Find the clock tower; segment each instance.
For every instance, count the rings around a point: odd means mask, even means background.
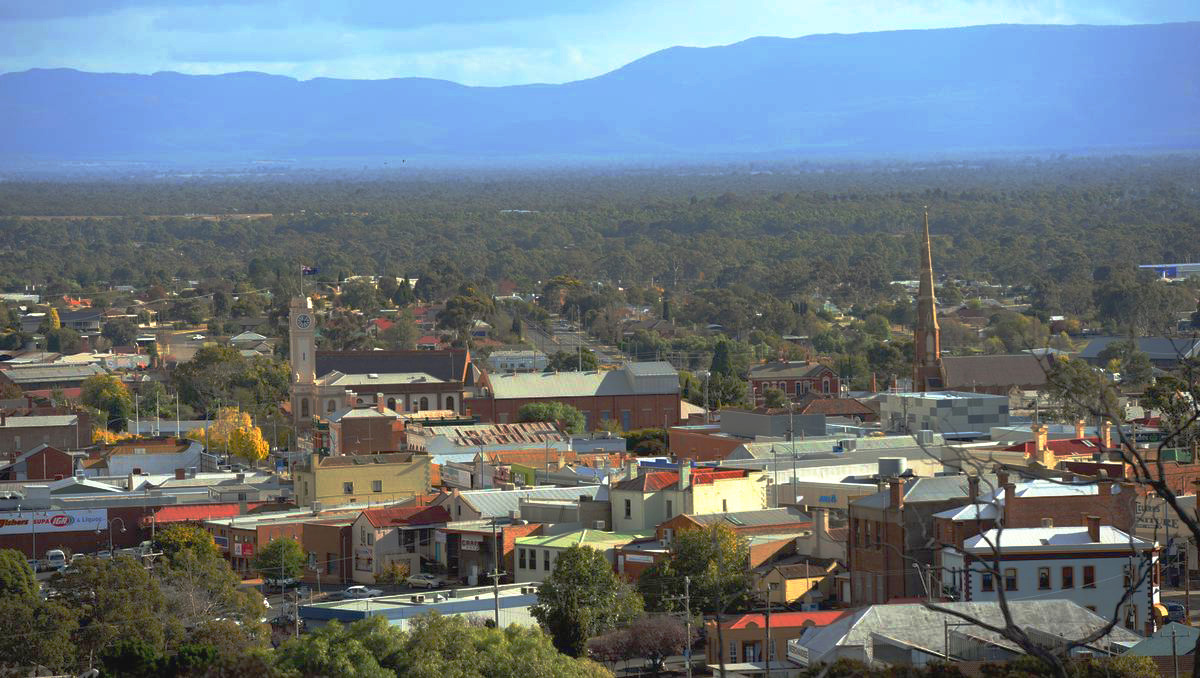
[[[307,297],[294,297],[290,303],[289,326],[291,376],[291,397],[294,420],[299,427],[307,427],[316,411],[315,336],[315,320],[311,300]]]

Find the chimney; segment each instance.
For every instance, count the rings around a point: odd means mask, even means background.
[[[1044,424],[1038,423],[1034,423],[1031,427],[1031,431],[1034,437],[1035,448],[1031,456],[1033,461],[1035,461],[1047,468],[1053,468],[1056,464],[1053,454],[1048,447],[1048,429]]]
[[[679,490],[685,490],[689,488],[691,484],[691,463],[690,459],[686,459],[678,463],[679,485]]]
[[[1084,419],[1080,419],[1075,422],[1075,439],[1081,439],[1085,437],[1085,433],[1086,423]]]
[[[0,412],[0,427],[2,427],[6,425],[6,420],[7,416],[5,412],[1,411]]]
[[[1003,487],[1009,483],[1009,475],[1006,469],[998,468],[996,472],[997,478],[997,487]]]
[[[1112,422],[1105,420],[1101,427],[1100,443],[1102,448],[1107,450],[1113,446],[1112,441]]]
[[[1089,539],[1090,542],[1100,542],[1100,517],[1093,515],[1086,516]]]
[[[384,413],[387,408],[385,402],[383,393],[376,393],[375,396],[376,406],[376,410],[380,413]]]
[[[1041,528],[1054,528],[1053,518],[1041,518]]]
[[[980,481],[978,476],[973,475],[968,477],[968,497],[971,504],[977,503],[978,499]]]
[[[632,480],[638,478],[638,463],[636,459],[630,459],[625,462],[625,473],[626,479]]]
[[[127,491],[133,491],[134,487],[134,473],[129,473],[127,480]]]
[[[898,509],[903,507],[904,499],[904,488],[903,481],[898,477],[889,479],[890,498],[889,507]]]
[[[1007,516],[1009,512],[1015,510],[1015,484],[1011,483],[1005,483],[1002,487],[1004,494],[1004,505],[1002,508],[1002,516],[1004,519],[1004,525],[1008,526]]]
[[[175,468],[175,480],[182,480],[186,478],[186,470],[183,468]]]
[[[1101,468],[1097,473],[1098,483],[1098,494],[1101,496],[1111,496],[1113,483],[1109,477],[1106,469]]]
[[[246,515],[248,512],[248,501],[243,499],[239,501],[239,515]]]

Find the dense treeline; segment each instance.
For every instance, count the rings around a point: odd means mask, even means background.
[[[0,218],[0,284],[11,289],[29,282],[88,287],[99,282],[149,284],[174,278],[247,279],[253,268],[285,275],[298,261],[320,266],[326,274],[380,273],[536,281],[558,274],[645,284],[727,287],[739,283],[782,299],[803,291],[853,299],[884,291],[890,280],[912,278],[916,255],[914,234],[922,207],[929,205],[938,272],[950,276],[1027,284],[1042,276],[1066,279],[1101,265],[1200,259],[1200,199],[1193,184],[1200,162],[1190,158],[1120,158],[1101,161],[1065,161],[1032,165],[993,163],[985,167],[901,168],[798,174],[703,176],[580,176],[449,181],[265,182],[0,183],[0,206],[6,213],[97,215],[121,213],[121,217],[60,220]],[[219,213],[232,210],[272,215],[261,219],[145,218],[145,214]]]

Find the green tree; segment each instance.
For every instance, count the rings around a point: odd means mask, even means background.
[[[735,376],[735,374],[730,355],[729,342],[722,340],[716,344],[713,355],[709,372],[714,376],[729,377]]]
[[[303,549],[295,539],[281,537],[271,540],[265,548],[260,549],[254,558],[253,563],[254,569],[266,578],[294,578],[299,576],[302,571],[306,559]]]
[[[74,611],[80,628],[73,636],[80,657],[98,657],[112,644],[121,639],[136,638],[157,649],[164,648],[167,635],[165,623],[167,619],[165,600],[157,582],[140,562],[124,555],[107,560],[88,558],[73,564],[66,572],[51,579],[50,585],[63,605]]]
[[[532,615],[551,636],[555,646],[562,652],[575,656],[582,656],[589,638],[605,633],[640,616],[642,609],[642,599],[634,589],[617,578],[604,554],[587,546],[573,546],[559,554],[554,570],[538,588],[538,602],[529,609]]]
[[[101,335],[110,340],[114,346],[132,346],[135,342],[138,332],[138,327],[134,322],[127,318],[116,318],[105,323]]]
[[[276,654],[275,663],[278,668],[294,671],[305,676],[344,676],[348,678],[395,678],[396,672],[381,665],[381,660],[394,661],[405,635],[393,628],[379,615],[345,625],[333,621],[280,647]]]
[[[764,405],[769,408],[777,408],[786,407],[788,402],[787,395],[783,390],[775,388],[769,388],[764,391]]]
[[[611,678],[612,674],[599,665],[588,660],[571,658],[557,651],[547,635],[540,630],[514,624],[502,630],[472,623],[460,616],[446,617],[435,613],[417,618],[411,622],[409,632],[403,636],[401,648],[382,663],[404,678],[441,678],[445,676],[473,676],[481,678],[524,678],[528,676],[552,676],[556,678]]]
[[[24,554],[14,549],[2,549],[0,553],[0,599],[15,598],[30,600],[36,597],[39,587],[32,569],[29,565]]]
[[[888,340],[891,336],[891,332],[890,325],[887,318],[879,314],[870,314],[865,318],[863,329],[866,333],[880,340]]]
[[[78,627],[78,621],[72,609],[55,600],[42,601],[39,597],[2,596],[0,600],[0,673],[5,673],[4,669],[41,665],[59,673],[73,672],[79,667],[74,636]]]
[[[410,350],[415,348],[415,343],[419,335],[419,330],[410,311],[406,309],[397,313],[392,320],[392,325],[380,333],[379,338],[384,345],[384,348],[396,350]]]
[[[104,675],[120,676],[124,678],[155,678],[161,674],[163,657],[159,649],[138,637],[119,638],[105,648],[100,652],[99,659]]]
[[[593,371],[598,369],[599,363],[595,354],[591,350],[584,349],[577,351],[557,351],[549,357],[545,372],[558,372]]]
[[[1153,377],[1153,367],[1147,354],[1139,350],[1136,341],[1129,339],[1110,343],[1097,354],[1097,358],[1106,363],[1110,370],[1120,373],[1122,384],[1137,385],[1149,384]]]
[[[72,329],[62,327],[46,331],[46,347],[48,351],[56,352],[66,354],[70,354],[78,352],[81,346],[81,341],[79,333]]]
[[[112,431],[125,431],[127,421],[133,412],[132,399],[130,392],[117,376],[105,374],[98,374],[87,378],[81,383],[81,400],[84,404],[99,410],[106,420],[107,428]]]
[[[342,285],[342,291],[338,298],[339,305],[367,312],[377,311],[380,305],[378,292],[374,286],[364,281],[356,281]]]
[[[571,405],[555,401],[543,401],[545,402],[529,403],[521,407],[518,412],[518,422],[549,422],[556,423],[565,431],[571,433],[580,433],[584,431],[587,422],[582,412]]]
[[[230,311],[230,303],[228,294],[222,290],[218,290],[212,293],[212,304],[213,316],[217,318],[222,318],[227,316]],[[118,343],[114,339],[114,344]]]
[[[639,578],[639,585],[648,610],[671,612],[679,609],[684,587],[684,577],[690,577],[691,613],[696,614],[714,614],[751,602],[751,580],[747,565],[749,561],[749,543],[723,524],[700,530],[689,530],[675,535],[669,556],[653,566]]]
[[[165,560],[171,562],[183,551],[190,551],[200,557],[219,558],[219,552],[211,534],[197,525],[183,524],[172,524],[157,529],[153,546],[155,550],[162,553]]]
[[[240,403],[252,411],[269,412],[274,410],[278,403],[287,399],[290,377],[287,364],[275,362],[267,357],[258,356],[246,358],[237,349],[228,346],[206,345],[198,350],[191,359],[177,366],[171,375],[176,391],[183,402],[199,411],[214,414],[218,403]]]

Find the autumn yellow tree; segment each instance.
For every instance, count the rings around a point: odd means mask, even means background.
[[[256,462],[266,458],[269,451],[269,446],[258,427],[248,426],[234,429],[230,435],[229,446],[230,453],[251,462]]]
[[[240,428],[254,428],[250,415],[234,407],[226,407],[219,410],[216,417],[207,428],[199,428],[189,431],[186,437],[205,443],[206,447],[211,448],[224,447],[232,443],[231,437],[234,431]]]
[[[60,317],[56,308],[51,307],[47,315],[47,322],[50,330],[61,329],[61,322]]]
[[[98,427],[93,429],[92,436],[92,442],[96,444],[111,445],[123,440],[131,439],[133,434],[118,432],[113,432],[103,428]]]

